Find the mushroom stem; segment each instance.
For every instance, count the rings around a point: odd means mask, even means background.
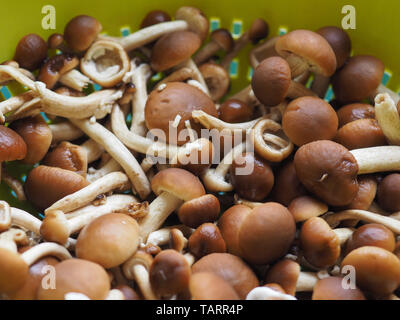
[[[10,211],[13,226],[14,225],[29,230],[36,234],[40,234],[40,230],[41,222],[40,220],[29,213],[20,209],[12,207],[11,206]]]
[[[276,36],[255,47],[255,48],[251,50],[249,57],[252,68],[255,69],[260,63],[263,60],[273,56],[279,56],[275,49],[275,44],[279,37],[277,36]]]
[[[186,253],[182,255],[184,256],[184,257],[190,267],[193,265],[196,259],[191,253]]]
[[[26,199],[22,183],[20,181],[13,177],[3,168],[2,170],[1,179],[3,181],[15,192],[19,201],[25,201]]]
[[[380,84],[373,94],[369,98],[373,101],[375,101],[377,95],[382,94],[388,94],[390,97],[394,102],[396,105],[400,100],[400,96],[396,93],[391,90],[382,84]]]
[[[7,230],[10,228],[12,219],[10,207],[8,203],[4,201],[0,201],[0,232]]]
[[[121,290],[115,289],[110,290],[110,291],[105,299],[106,300],[125,300],[125,297]]]
[[[330,83],[330,77],[326,77],[320,74],[314,74],[314,80],[312,84],[311,89],[317,96],[323,99],[325,96],[325,95]]]
[[[396,171],[400,170],[400,146],[377,146],[379,147],[374,147],[351,150],[351,152],[355,158],[358,164],[358,175],[367,174],[381,172]]]
[[[324,217],[327,223],[332,227],[337,226],[341,221],[349,219],[355,219],[360,220],[371,223],[376,223],[381,224],[385,226],[396,234],[400,234],[400,221],[397,220],[390,217],[383,216],[369,211],[352,209],[353,210],[346,210],[339,212],[326,214]]]
[[[228,172],[235,158],[241,154],[246,150],[246,144],[244,142],[234,147],[229,153],[228,152],[222,161],[218,165],[215,169],[210,168],[202,175],[202,179],[204,184],[209,191],[216,192],[228,192],[233,190],[233,185],[225,180],[226,175]]]
[[[337,229],[333,229],[333,231],[337,236],[339,240],[340,246],[344,245],[347,241],[352,235],[354,233],[354,229],[348,228],[335,228]]]
[[[209,97],[210,95],[210,93],[207,85],[202,74],[198,68],[196,64],[193,60],[194,59],[188,59],[187,61],[177,67],[179,68],[186,67],[192,70],[193,72],[193,79],[198,81],[202,86],[204,88],[205,92]]]
[[[133,276],[139,287],[141,292],[146,300],[156,300],[157,298],[152,289],[151,286],[149,279],[149,275],[148,271],[145,266],[144,266],[140,264],[137,264],[132,267],[132,271]]]
[[[106,164],[99,169],[89,168],[88,172],[87,179],[91,183],[101,178],[110,173],[119,171],[123,170],[119,163],[112,158],[106,163]]]
[[[55,124],[51,124],[49,125],[50,129],[52,132],[52,144],[54,144],[63,141],[72,141],[77,139],[84,135],[84,133],[70,122],[69,121],[66,121]]]
[[[131,181],[133,186],[136,191],[132,190],[135,194],[137,192],[142,199],[146,198],[151,192],[149,182],[146,175],[133,155],[117,137],[99,123],[92,123],[88,120],[71,119],[72,123],[78,127],[99,144],[103,146],[106,151],[121,165]]]
[[[4,114],[14,111],[18,109],[27,102],[32,100],[34,98],[34,94],[32,90],[31,90],[16,96],[14,96],[4,101],[0,102],[0,120],[2,124],[5,121]]]
[[[146,242],[149,235],[160,227],[172,212],[176,210],[184,201],[175,196],[167,192],[162,192],[157,198],[150,203],[149,208],[149,214],[139,221],[140,231],[140,237],[142,238],[142,242]]]
[[[249,85],[231,97],[229,98],[232,99],[236,99],[241,101],[245,103],[250,106],[253,106],[261,104],[255,96],[253,91],[251,85]]]
[[[129,186],[129,179],[124,173],[120,172],[114,172],[108,174],[74,193],[64,197],[56,202],[51,206],[45,210],[45,214],[52,211],[56,210],[60,210],[66,213],[82,207],[86,205],[95,200],[98,195],[106,193],[116,189],[120,189],[123,190]]]
[[[86,88],[89,84],[93,83],[88,77],[77,70],[75,69],[74,69],[62,75],[59,80],[61,83],[68,87],[76,90],[82,92],[84,88]]]
[[[257,287],[251,290],[246,297],[246,300],[297,300],[296,298],[288,294],[285,294],[277,291],[265,286],[261,287]]]
[[[208,90],[207,88],[202,85],[199,81],[193,79],[189,79],[186,83],[200,90],[204,93],[208,95],[209,95]]]
[[[240,198],[236,193],[234,196],[235,205],[236,204],[241,204],[246,206],[252,209],[259,206],[263,205],[265,203],[259,202],[255,202]]]
[[[130,51],[137,48],[141,47],[152,42],[165,34],[177,31],[182,31],[188,29],[188,22],[181,20],[177,20],[175,21],[170,21],[161,23],[138,30],[138,31],[127,36],[118,38],[106,36],[99,36],[98,39],[110,40],[118,42],[126,51]]]
[[[233,48],[230,52],[226,54],[224,58],[221,60],[220,65],[227,70],[229,69],[230,65],[233,60],[239,53],[249,42],[250,41],[248,32],[244,32],[241,37],[237,40],[236,40]]]
[[[33,247],[21,254],[21,258],[28,264],[26,265],[31,265],[41,258],[48,256],[56,257],[60,260],[72,259],[71,255],[66,248],[55,243],[46,242],[37,245]]]
[[[214,41],[211,41],[208,43],[199,50],[194,57],[193,60],[196,64],[196,65],[200,65],[204,62],[206,61],[221,49],[221,47],[218,43]]]
[[[166,228],[159,229],[149,234],[148,239],[147,237],[146,245],[153,244],[151,245],[161,246],[165,245],[169,243],[170,239],[171,230],[173,229],[177,229],[181,231],[184,235],[185,236],[189,236],[193,233],[193,229],[184,225],[173,225],[175,226],[164,227]]]
[[[37,115],[40,113],[40,104],[41,100],[39,97],[35,97],[29,101],[25,102],[20,108],[13,113],[8,116],[6,120],[8,122],[12,122],[19,119]]]
[[[394,101],[389,94],[385,93],[383,94],[378,94],[375,98],[375,116],[387,140],[391,144],[396,145],[400,145],[400,116]]]
[[[317,275],[315,273],[311,272],[300,272],[297,282],[296,287],[296,291],[299,292],[308,292],[313,291],[313,289],[319,279]]]
[[[163,79],[156,85],[155,90],[162,90],[163,86],[169,82],[181,82],[193,77],[195,72],[191,69],[187,67],[183,67],[175,71]]]
[[[290,85],[287,93],[287,97],[291,98],[289,99],[294,99],[305,96],[316,96],[316,93],[306,87],[300,83],[292,80],[290,83]]]
[[[81,143],[81,147],[86,151],[87,155],[87,162],[90,163],[100,158],[104,151],[104,148],[97,143],[97,142],[91,139],[89,139],[82,144]]]

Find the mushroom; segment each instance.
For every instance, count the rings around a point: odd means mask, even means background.
[[[189,287],[190,295],[192,300],[239,300],[239,296],[230,284],[225,280],[221,277],[213,273],[209,272],[199,272],[191,275],[189,282]]]
[[[31,71],[35,70],[42,62],[47,56],[47,43],[39,35],[35,34],[29,34],[20,39],[16,48],[14,59],[21,67],[27,69]]]
[[[27,164],[34,164],[42,160],[46,154],[50,146],[52,139],[52,133],[49,127],[41,115],[37,116],[18,120],[12,123],[10,126],[14,131],[20,135],[25,142],[27,147],[27,151],[26,155],[21,161]]]
[[[8,230],[11,226],[12,218],[10,210],[10,207],[7,202],[3,201],[0,201],[0,232],[2,232]]]
[[[188,288],[191,271],[190,267],[184,256],[176,251],[174,250],[168,249],[159,253],[154,259],[150,266],[149,275],[151,286],[155,294],[160,297],[167,297],[185,292]]]
[[[351,41],[347,33],[341,28],[333,26],[328,26],[318,29],[316,32],[326,39],[329,44],[332,48],[335,54],[337,63],[337,70],[341,68],[345,63],[350,56],[351,51],[352,47]],[[324,98],[330,82],[330,79],[331,78],[316,74],[311,88],[320,98]]]
[[[288,206],[288,210],[292,213],[296,223],[305,221],[314,217],[320,216],[324,214],[328,211],[328,206],[324,203],[313,197],[307,196],[300,196],[293,199]]]
[[[85,88],[87,88],[89,84],[93,84],[92,80],[77,70],[74,69],[60,76],[59,82],[69,88],[71,88],[78,91],[78,92],[82,92]]]
[[[199,259],[204,256],[213,253],[222,253],[226,252],[226,247],[225,242],[221,234],[219,228],[215,224],[211,223],[204,223],[197,228],[189,238],[188,244],[189,252],[193,254],[197,259]]]
[[[183,250],[187,247],[188,243],[188,239],[184,236],[182,231],[180,229],[176,228],[171,228],[170,232],[169,233],[169,247],[174,250],[180,253],[183,253]]]
[[[220,50],[223,50],[224,52],[228,52],[232,50],[234,46],[234,41],[230,33],[227,29],[221,28],[213,31],[210,35],[210,42],[203,47],[202,49],[197,52],[193,60],[197,65],[201,65],[214,55]]]
[[[137,283],[142,294],[145,299],[149,300],[153,300],[158,299],[153,291],[150,281],[149,274],[150,267],[153,261],[152,256],[142,250],[138,250],[135,254],[124,263],[122,267],[124,275],[129,279],[133,279]]]
[[[146,241],[149,234],[159,228],[170,214],[172,212],[178,208],[182,203],[205,195],[205,191],[203,186],[198,178],[189,172],[185,170],[177,168],[168,168],[157,173],[153,178],[151,184],[153,191],[158,197],[149,204],[149,214],[139,221],[140,229],[140,235],[143,241]]]
[[[312,300],[366,300],[365,296],[359,288],[343,288],[343,278],[339,277],[328,277],[323,279],[318,280],[314,288],[312,296]]]
[[[388,142],[393,145],[400,145],[400,118],[399,113],[394,101],[392,99],[387,92],[383,94],[378,94],[375,98],[375,115],[381,129]]]
[[[359,288],[378,296],[383,296],[391,294],[394,290],[398,288],[400,281],[400,260],[392,253],[382,248],[370,246],[364,246],[350,252],[342,261],[341,266],[352,266],[355,270],[356,276],[356,283]]]
[[[2,171],[2,176],[1,178],[16,195],[18,200],[21,201],[25,201],[26,197],[23,189],[23,185],[19,180],[15,178],[7,172],[7,171],[3,166]]]
[[[64,121],[59,123],[53,124],[49,124],[49,127],[52,133],[52,144],[55,144],[62,141],[72,141],[77,139],[84,135],[84,133],[70,122],[68,121]]]
[[[64,38],[69,48],[77,52],[81,52],[87,50],[95,40],[97,36],[102,30],[102,25],[94,18],[90,16],[84,15],[79,15],[70,20],[65,27],[64,32]]]
[[[271,57],[262,61],[255,69],[252,77],[251,86],[256,97],[264,106],[276,106],[283,102],[286,97],[292,98],[298,98],[304,96],[315,96],[314,92],[308,89],[299,83],[291,80],[291,70],[288,62],[280,57]]]
[[[149,235],[146,242],[146,246],[164,246],[170,244],[171,244],[171,231],[174,230],[179,230],[185,238],[191,235],[194,230],[191,228],[184,225],[174,225],[172,226],[167,226],[152,232]]]
[[[205,63],[200,66],[199,70],[201,74],[204,79],[206,86],[210,92],[210,96],[213,101],[217,101],[227,94],[230,84],[230,78],[228,72],[224,68],[217,64],[209,62],[211,63]]]
[[[40,210],[43,210],[49,207],[54,203],[67,195],[71,194],[85,187],[89,184],[84,178],[77,173],[59,168],[40,165],[29,172],[24,187],[25,192],[28,199],[32,204]],[[46,193],[42,191],[46,189]]]
[[[162,10],[153,10],[149,12],[148,12],[141,22],[140,27],[141,29],[144,28],[160,23],[164,22],[171,21],[171,19],[170,15],[166,12]]]
[[[264,60],[271,57],[275,56],[279,56],[275,49],[275,44],[279,37],[277,36],[269,39],[253,48],[250,52],[249,56],[250,64],[253,69],[256,69],[259,64]]]
[[[312,217],[305,222],[301,228],[300,235],[300,246],[303,250],[304,256],[309,263],[318,268],[326,268],[334,265],[339,256],[341,251],[339,238],[335,232],[333,231],[325,220],[319,217]]]
[[[86,52],[84,57],[81,60],[80,66],[83,73],[96,83],[104,87],[112,87],[121,82],[126,74],[130,69],[130,64],[128,56],[122,46],[115,42],[111,41],[101,40],[94,42]]]
[[[95,262],[107,269],[119,266],[135,254],[139,244],[139,227],[136,220],[124,214],[117,213],[113,213],[98,217],[83,228],[79,234],[76,245],[75,252],[78,258]]]
[[[277,53],[287,60],[290,66],[292,78],[296,78],[308,70],[316,74],[320,74],[326,77],[332,76],[336,69],[337,65],[335,53],[326,39],[319,34],[308,30],[295,30],[278,38],[275,47]]]
[[[5,121],[4,115],[8,113],[13,112],[17,110],[22,107],[25,103],[30,102],[33,98],[34,100],[34,92],[31,90],[28,91],[23,93],[22,94],[11,97],[8,99],[1,102],[0,103],[0,119],[3,124]]]
[[[360,119],[375,119],[375,109],[372,105],[368,104],[360,103],[356,103],[352,104],[349,104],[342,107],[338,110],[337,109],[337,114],[339,121],[339,127],[341,127],[350,122]]]
[[[252,118],[253,113],[253,109],[249,105],[244,102],[237,99],[226,99],[220,106],[218,110],[219,118],[221,120],[228,123],[238,123],[250,121]]]
[[[137,192],[143,200],[150,192],[150,186],[147,177],[135,158],[131,153],[118,138],[103,126],[96,122],[91,124],[90,120],[83,120],[71,119],[72,123],[79,128],[100,145],[121,165],[131,181],[135,193]]]
[[[247,295],[246,300],[297,300],[296,298],[290,295],[283,293],[277,291],[267,286],[262,286],[264,287],[259,287],[255,288]]]
[[[208,20],[204,14],[201,10],[195,7],[186,6],[182,6],[176,11],[175,16],[175,20],[183,20],[187,22],[189,30],[196,33],[200,37],[201,41],[204,41],[208,35],[209,31],[209,24]]]
[[[400,211],[400,202],[398,196],[400,189],[400,174],[394,173],[386,176],[379,184],[377,190],[377,199],[379,204],[383,209],[387,211],[392,212]]]
[[[236,40],[232,50],[228,53],[225,56],[221,61],[221,66],[226,69],[229,69],[230,65],[233,60],[246,45],[251,42],[254,44],[256,44],[261,40],[267,37],[269,33],[269,26],[267,22],[261,18],[256,18],[252,23],[248,31],[243,33],[240,38]]]
[[[1,163],[5,161],[21,160],[25,158],[27,153],[27,148],[26,144],[21,136],[11,129],[0,124],[0,179],[1,177]]]
[[[248,152],[235,158],[230,168],[230,180],[236,192],[239,196],[251,201],[260,201],[267,197],[271,190],[274,184],[274,174],[269,164],[264,160],[251,153]],[[254,168],[247,174],[243,174],[244,168],[248,168],[250,167]]]
[[[237,256],[227,253],[213,253],[203,257],[194,263],[192,267],[192,276],[198,273],[209,272],[215,274],[224,280],[232,286],[238,295],[240,299],[244,299],[251,290],[258,286],[259,282],[256,276],[246,263]]]

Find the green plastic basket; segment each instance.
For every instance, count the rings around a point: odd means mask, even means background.
[[[239,37],[242,32],[248,28],[254,18],[261,17],[268,21],[271,29],[270,36],[278,35],[297,28],[315,30],[323,26],[331,25],[342,26],[342,7],[351,4],[356,9],[356,30],[347,30],[352,40],[354,54],[370,54],[378,57],[385,63],[386,71],[382,82],[396,92],[400,92],[400,61],[397,56],[400,51],[400,42],[396,38],[396,32],[400,30],[400,20],[395,13],[400,11],[400,0],[352,0],[351,2],[342,0],[282,0],[276,1],[254,0],[197,0],[186,1],[178,0],[150,0],[146,1],[132,0],[119,0],[115,1],[103,0],[20,0],[18,1],[4,1],[1,6],[2,16],[0,20],[0,36],[1,42],[0,61],[12,59],[18,39],[29,33],[37,33],[46,38],[55,31],[62,33],[65,25],[72,17],[81,14],[92,15],[102,23],[104,32],[115,36],[128,34],[137,30],[141,20],[148,11],[155,9],[162,9],[173,15],[177,8],[183,5],[195,6],[203,10],[210,20],[211,30],[221,27],[229,28],[235,37]],[[247,85],[251,76],[248,60],[249,45],[234,62],[231,69],[232,85],[232,93]],[[46,30],[42,29],[42,19],[46,16],[42,12],[42,7],[52,5],[56,11],[56,30]],[[36,212],[27,202],[19,202],[7,187],[2,184],[0,188],[0,198],[6,200],[13,206]],[[8,164],[7,167],[11,174],[23,180],[29,167],[16,164]],[[5,99],[20,92],[20,87],[13,85],[1,88],[1,98]]]

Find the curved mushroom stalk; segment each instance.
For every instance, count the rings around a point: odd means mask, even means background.
[[[11,216],[11,211],[10,207],[8,203],[4,201],[0,201],[0,232],[2,232],[9,229],[11,226],[12,217]]]
[[[290,155],[294,148],[293,143],[287,138],[282,129],[282,126],[276,122],[268,119],[262,119],[255,125],[252,131],[252,136],[256,153],[265,159],[269,161],[276,162],[281,162]],[[267,132],[267,133],[264,132],[268,130],[274,133]]]
[[[82,92],[84,88],[87,88],[89,84],[93,84],[93,82],[90,78],[75,69],[64,74],[60,77],[59,82],[68,87],[76,90],[80,92]]]
[[[10,112],[11,112],[15,111],[21,107],[26,103],[30,101],[34,98],[34,93],[31,89],[30,91],[25,92],[17,96],[14,96],[4,101],[0,102],[0,119],[1,123],[5,123],[5,119],[4,115]]]
[[[71,122],[83,131],[90,137],[99,144],[103,146],[106,151],[120,164],[128,176],[134,189],[133,192],[137,192],[142,199],[144,199],[150,194],[150,184],[146,175],[134,156],[132,154],[125,146],[115,135],[100,124],[96,122],[92,123],[88,120],[83,120],[71,119]]]
[[[91,139],[89,139],[82,144],[80,146],[86,152],[87,156],[87,163],[89,163],[93,162],[97,160],[101,157],[104,152],[104,148],[95,141]]]
[[[48,256],[52,256],[57,258],[62,261],[63,260],[72,259],[71,255],[66,248],[55,243],[46,242],[37,245],[29,249],[21,254],[22,259],[30,266],[38,260],[44,257]]]
[[[184,225],[173,225],[175,226],[171,226],[159,229],[149,234],[148,239],[147,237],[146,245],[164,246],[165,245],[169,243],[171,235],[171,231],[174,229],[180,230],[185,237],[189,237],[193,232],[195,230],[191,228]]]
[[[225,178],[235,158],[241,154],[246,150],[246,143],[241,143],[233,148],[224,158],[218,165],[215,169],[209,168],[202,176],[202,180],[207,190],[214,192],[228,192],[234,189],[233,185],[225,180]]]
[[[296,292],[311,292],[315,286],[319,278],[317,274],[313,272],[305,272],[303,271],[299,273],[299,274],[296,285]]]
[[[349,219],[355,219],[364,221],[370,223],[377,223],[383,225],[392,231],[396,234],[400,234],[400,221],[393,218],[380,215],[372,212],[361,210],[351,209],[353,210],[345,210],[340,212],[334,213],[329,213],[324,216],[324,218],[328,224],[332,227],[337,226],[341,221]]]
[[[400,170],[400,146],[377,146],[379,147],[374,147],[351,150],[350,152],[356,160],[358,165],[358,175],[382,172],[396,171]]]
[[[20,68],[16,68],[15,66],[9,65],[0,65],[0,84],[5,85],[8,81],[15,80],[21,84],[27,87],[32,90],[34,90],[34,81],[35,77],[28,71],[24,69]]]
[[[11,228],[6,231],[1,233],[0,234],[0,248],[4,248],[10,250],[14,252],[18,252],[17,251],[18,246],[25,246],[29,244],[28,238],[26,234],[23,230],[14,228]]]
[[[82,207],[90,203],[95,200],[97,196],[101,194],[105,194],[116,189],[122,190],[126,190],[127,187],[129,187],[129,179],[124,173],[120,172],[114,172],[108,174],[76,192],[65,197],[61,199],[56,202],[51,206],[45,210],[45,214],[57,210],[63,211],[65,213],[69,212]]]
[[[32,232],[36,234],[40,234],[40,232],[41,220],[40,220],[29,213],[20,209],[12,207],[10,207],[10,212],[12,221],[12,225],[23,228]]]
[[[335,228],[337,229],[333,229],[333,231],[337,236],[338,237],[340,246],[344,245],[350,238],[354,232],[354,229],[350,228]]]
[[[177,31],[182,31],[188,29],[189,26],[187,22],[182,20],[177,20],[175,21],[164,22],[158,24],[141,29],[125,37],[119,37],[121,38],[100,35],[97,39],[104,40],[111,40],[116,42],[120,44],[126,51],[130,51],[143,46],[152,42],[162,36],[169,33]]]
[[[371,94],[370,99],[371,101],[375,101],[377,96],[380,94],[388,94],[390,97],[394,102],[396,105],[400,100],[400,96],[396,93],[391,90],[382,84],[379,84],[379,85],[375,91]]]
[[[187,82],[187,84],[191,85],[200,90],[204,93],[208,95],[209,95],[208,92],[207,88],[202,85],[199,81],[191,79],[190,78]]]
[[[134,205],[138,203],[137,199],[128,195],[114,195],[107,197],[105,203],[99,205],[88,205],[82,208],[70,212],[66,214],[59,210],[48,212],[45,217],[40,227],[40,233],[44,239],[62,244],[66,244],[70,235],[78,231],[95,219],[103,215],[115,212],[125,212],[129,214],[135,214],[131,210]]]
[[[383,94],[378,94],[375,98],[375,116],[387,140],[391,144],[396,145],[400,145],[400,116],[394,101],[389,94],[385,93]]]
[[[8,122],[12,122],[16,120],[28,117],[33,117],[39,114],[40,114],[41,109],[41,105],[40,104],[41,100],[39,97],[35,97],[29,101],[25,102],[21,107],[7,117],[6,121]]]
[[[183,82],[189,79],[194,77],[194,71],[188,67],[183,67],[173,72],[159,82],[157,84],[154,90],[163,90],[163,89],[168,82]]]
[[[68,121],[58,123],[54,124],[49,124],[49,127],[52,132],[52,144],[55,144],[62,141],[72,141],[77,139],[83,136],[84,134],[81,130]]]
[[[110,173],[115,172],[121,171],[123,170],[119,163],[115,160],[112,157],[107,163],[100,168],[99,169],[89,168],[88,173],[86,179],[90,182],[92,183],[97,180],[105,176]]]
[[[203,89],[202,91],[209,96],[210,96],[209,88],[208,87],[203,76],[193,59],[188,59],[187,61],[175,67],[175,69],[185,68],[185,67],[191,69],[193,73],[193,77],[192,78],[200,83]]]
[[[1,180],[5,182],[8,185],[10,189],[14,191],[17,196],[18,201],[25,201],[26,199],[22,183],[17,179],[11,176],[5,169],[6,168],[2,168]],[[1,229],[1,218],[0,220],[0,231]]]
[[[297,300],[295,297],[290,295],[279,292],[270,288],[263,286],[265,287],[257,287],[251,290],[248,294],[246,298],[246,300]]]
[[[147,82],[152,73],[149,64],[142,64],[136,67],[135,62],[131,62],[132,76],[131,80],[134,85],[136,90],[131,103],[132,105],[132,119],[131,130],[132,132],[141,136],[145,136],[147,129],[145,122],[145,107],[148,95],[147,90]]]

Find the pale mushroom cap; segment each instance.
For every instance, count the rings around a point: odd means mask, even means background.
[[[29,272],[29,268],[25,261],[21,257],[18,253],[9,250],[4,248],[0,248],[0,293],[11,294],[22,288],[25,282],[28,277]]]
[[[55,266],[56,282],[56,289],[46,289],[40,286],[38,290],[38,300],[64,300],[66,294],[71,292],[83,294],[93,300],[101,300],[105,299],[110,289],[110,281],[107,272],[99,265],[89,261],[78,259],[69,259],[61,262]]]
[[[284,57],[288,55],[293,54],[303,58],[310,66],[311,71],[327,77],[331,76],[336,71],[336,59],[334,51],[326,40],[326,39],[317,33],[307,30],[295,30],[280,37],[277,41],[275,47],[278,53]]]
[[[139,244],[139,227],[137,221],[125,214],[112,213],[97,218],[89,224],[85,226],[83,230],[79,234],[76,245],[76,253],[77,257],[83,259],[95,262],[108,269],[120,265],[136,252]]]
[[[190,279],[189,288],[191,294],[192,300],[239,300],[239,296],[230,284],[222,278],[213,273],[207,272],[198,272],[200,273],[193,274]]]
[[[318,280],[313,290],[312,300],[366,300],[365,296],[360,289],[356,288],[355,289],[351,288],[345,289],[343,285],[343,278],[337,277],[329,277],[322,279]]]

